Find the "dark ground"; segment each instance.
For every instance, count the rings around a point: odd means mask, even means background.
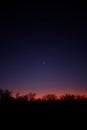
[[[65,129],[67,128],[72,129],[80,128],[84,130],[84,127],[87,127],[86,125],[87,123],[87,100],[83,99],[75,100],[75,99],[71,101],[69,100],[65,100],[47,101],[31,101],[29,102],[25,101],[21,101],[21,102],[16,100],[6,101],[1,101],[0,104],[0,126],[4,129],[5,126],[7,130],[9,128],[11,128],[11,129],[15,128],[16,129],[20,128],[29,129],[52,129]]]

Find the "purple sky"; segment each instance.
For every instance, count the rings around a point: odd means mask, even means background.
[[[75,93],[82,94],[87,92],[87,36],[87,21],[86,14],[87,16],[87,11],[81,10],[81,8],[86,8],[81,5],[76,6],[72,6],[72,3],[68,4],[62,3],[56,4],[50,3],[50,5],[42,4],[44,5],[34,3],[32,4],[17,3],[9,7],[2,5],[0,12],[0,88],[7,89],[11,90],[15,92],[19,91],[20,92],[28,92],[30,91],[38,93],[68,93],[72,92]]]

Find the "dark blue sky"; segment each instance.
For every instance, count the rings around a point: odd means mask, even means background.
[[[48,4],[44,3],[14,3],[14,5],[1,5],[0,12],[0,87],[4,89],[9,89],[15,92],[19,91],[24,92],[32,91],[40,94],[43,93],[58,93],[56,94],[65,93],[70,93],[68,92],[78,93],[82,94],[87,92],[87,17],[87,13],[86,6],[79,3],[78,6],[72,2],[70,3],[52,3]]]

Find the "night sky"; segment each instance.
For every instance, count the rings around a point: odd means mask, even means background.
[[[49,93],[54,93],[58,95],[61,94],[70,93],[87,94],[87,10],[85,4],[79,3],[77,5],[73,2],[69,3],[41,3],[26,3],[22,2],[20,3],[14,2],[16,3],[11,3],[7,5],[7,3],[0,5],[0,88],[8,89],[14,92],[19,92],[23,93],[30,92],[35,92],[39,95]]]

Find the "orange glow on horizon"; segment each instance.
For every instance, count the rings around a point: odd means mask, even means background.
[[[69,90],[65,91],[51,91],[47,90],[49,91],[43,90],[45,91],[39,91],[41,90],[34,92],[36,91],[28,91],[30,92],[26,91],[24,91],[20,90],[22,91],[14,92],[13,91],[12,96],[15,97],[17,92],[18,94],[19,92],[20,96],[25,95],[31,92],[34,93],[36,93],[36,98],[35,96],[36,99],[41,98],[45,95],[49,94],[53,94],[56,95],[59,99],[60,97],[61,96],[67,94],[71,94],[75,95],[86,96],[87,98],[87,92],[85,91],[80,90],[76,91],[67,91]]]

